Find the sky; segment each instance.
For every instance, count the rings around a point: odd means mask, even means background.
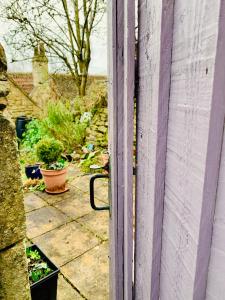
[[[98,31],[93,35],[92,40],[92,57],[90,65],[89,74],[92,75],[107,75],[107,30],[106,26],[107,22],[107,18],[106,13],[99,27]],[[15,63],[11,63],[10,48],[6,45],[4,41],[4,37],[7,33],[9,29],[6,23],[0,22],[0,41],[3,45],[6,51],[8,62],[8,72],[32,72],[32,65],[30,61],[21,62]],[[50,70],[51,72],[51,65]]]

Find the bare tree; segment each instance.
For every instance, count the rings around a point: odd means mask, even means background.
[[[32,49],[41,41],[45,44],[47,53],[55,63],[65,67],[72,76],[81,96],[85,95],[89,66],[91,59],[91,37],[92,33],[101,19],[105,11],[105,0],[7,0],[0,0],[1,8],[1,17],[13,24],[9,34],[6,38],[6,42],[18,52],[22,50],[24,60],[30,55]]]

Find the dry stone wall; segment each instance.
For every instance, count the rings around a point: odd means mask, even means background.
[[[99,108],[94,117],[91,123],[89,128],[87,130],[87,140],[86,138],[87,143],[90,143],[102,148],[107,148],[108,146],[108,109],[106,108]]]

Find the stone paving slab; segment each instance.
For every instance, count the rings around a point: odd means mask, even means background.
[[[54,206],[55,207],[64,213],[69,216],[74,220],[90,213],[94,211],[93,210],[90,205],[90,199],[89,194],[81,191],[77,189],[75,193],[74,192],[74,196],[56,203]],[[97,204],[95,205],[103,206],[103,203],[96,199],[95,203]]]
[[[33,242],[39,246],[48,257],[50,257],[53,262],[59,267],[72,260],[79,256],[85,252],[91,249],[100,243],[100,240],[94,236],[92,233],[76,222],[72,222],[70,223],[55,229],[37,238],[33,239]]]
[[[73,180],[72,180],[70,184],[73,186],[74,186],[82,191],[87,192],[89,191],[89,187],[90,177],[93,175],[82,175],[77,177]]]
[[[97,179],[95,183],[95,197],[99,200],[105,203],[108,203],[108,183],[109,185],[108,179]]]
[[[108,179],[96,179],[95,184],[94,182],[95,192],[95,198],[105,203],[108,203]],[[91,176],[94,176],[92,175],[84,175],[76,178],[72,181],[71,180],[71,185],[79,189],[84,192],[89,193],[89,184]]]
[[[85,227],[96,235],[100,237],[101,239],[105,241],[108,240],[109,232],[109,212],[107,211],[102,211],[96,212],[94,211],[89,214],[78,219],[77,221]]]
[[[75,177],[77,177],[83,174],[79,167],[76,165],[73,164],[69,166],[68,169],[68,177],[69,179]]]
[[[79,300],[84,299],[68,282],[64,279],[62,275],[59,275],[58,279],[57,296],[57,300]]]
[[[75,196],[76,194],[75,198],[74,196],[68,199],[60,201],[54,205],[55,207],[69,216],[73,219],[76,219],[89,213],[93,211],[90,205],[89,200],[89,195],[79,190],[80,191],[76,191]]]
[[[25,210],[26,213],[41,208],[48,205],[47,204],[42,198],[41,198],[33,193],[28,193],[30,194],[25,194],[24,198]]]
[[[109,247],[108,243],[104,243],[85,253],[83,255],[62,267],[61,270],[62,274],[68,278],[73,285],[77,287],[87,299],[94,300],[109,300],[109,276],[108,257]]]
[[[108,179],[100,178],[95,180],[95,197],[99,200],[103,201],[104,202],[108,202]],[[94,176],[92,175],[83,175],[76,177],[72,182],[71,180],[71,185],[76,187],[82,191],[87,192],[89,192],[89,185],[91,176]]]
[[[50,206],[46,207],[43,207],[37,210],[31,212],[26,215],[27,235],[28,238],[31,239],[38,236],[43,234],[57,227],[70,221],[71,219],[67,216],[55,208]]]
[[[36,195],[41,198],[45,201],[50,205],[54,204],[60,201],[71,198],[72,197],[76,197],[76,192],[75,188],[71,187],[68,188],[70,189],[66,192],[59,194],[54,195],[46,193],[47,192],[38,192],[40,191],[35,192]]]
[[[77,168],[73,166],[69,168],[69,183],[70,191],[59,195],[51,195],[41,192],[30,193],[26,195],[25,200],[27,223],[27,236],[32,242],[37,244],[55,264],[59,266],[61,271],[58,282],[58,300],[74,300],[78,299],[95,300],[107,300],[109,288],[108,261],[108,241],[108,226],[109,216],[107,211],[96,212],[90,207],[89,198],[89,183],[90,175],[80,176],[81,172]],[[108,180],[96,180],[95,191],[95,200],[97,205],[102,206],[108,204]],[[72,176],[77,176],[72,181]]]

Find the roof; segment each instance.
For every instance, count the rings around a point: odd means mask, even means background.
[[[68,99],[73,99],[77,94],[77,89],[73,79],[72,79],[71,75],[67,74],[50,74],[50,75],[54,81],[54,82],[59,93],[63,98]],[[8,74],[19,87],[23,89],[23,91],[29,95],[33,89],[33,80],[32,73],[10,73]],[[105,79],[105,76],[90,76],[88,81],[88,85],[94,81],[92,80],[101,80]]]
[[[32,73],[9,73],[8,75],[14,80],[16,84],[22,88],[27,94],[30,94],[33,89],[33,80]]]

